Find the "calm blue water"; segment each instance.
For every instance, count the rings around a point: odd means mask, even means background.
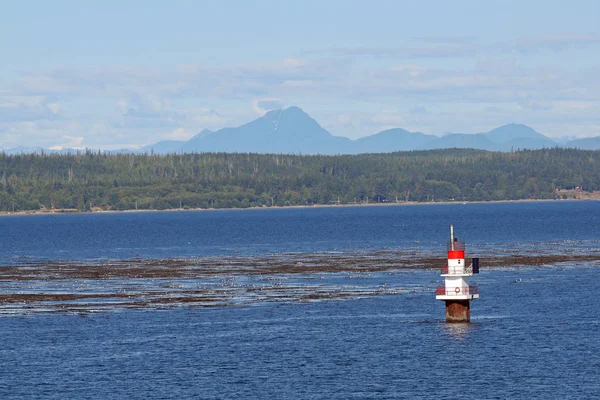
[[[436,270],[404,270],[370,277],[366,280],[402,282],[417,289],[396,294],[304,303],[261,303],[244,307],[182,308],[163,310],[130,310],[91,314],[48,314],[0,316],[0,398],[148,399],[183,398],[224,399],[244,398],[273,399],[303,398],[314,399],[470,398],[485,399],[528,398],[554,399],[597,398],[600,391],[600,309],[597,296],[600,286],[600,269],[596,263],[566,263],[556,266],[487,269],[474,279],[480,287],[481,298],[472,304],[472,325],[444,325],[443,303],[435,300],[431,289],[441,280]],[[576,254],[598,250],[600,235],[600,202],[552,202],[544,203],[441,205],[393,207],[44,216],[0,218],[1,260],[3,264],[43,259],[83,260],[101,258],[162,257],[193,257],[207,255],[243,255],[325,251],[367,251],[403,247],[439,250],[443,260],[448,224],[454,223],[460,238],[468,241],[483,259],[487,250],[508,247],[516,251],[550,251],[568,248]]]
[[[0,264],[13,264],[31,259],[72,260],[105,258],[109,259],[190,257],[213,255],[252,255],[288,252],[346,251],[371,251],[379,249],[415,248],[434,249],[445,248],[450,223],[454,223],[458,237],[476,248],[505,249],[528,245],[543,247],[551,243],[582,247],[600,245],[600,202],[556,202],[541,203],[464,204],[394,207],[367,207],[216,211],[204,212],[132,213],[16,216],[0,218]]]

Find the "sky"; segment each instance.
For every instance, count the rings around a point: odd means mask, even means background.
[[[0,148],[27,146],[117,149],[134,148],[164,140],[187,140],[200,131],[240,125],[257,118],[269,110],[298,105],[334,135],[354,139],[395,127],[432,134],[485,132],[506,123],[523,123],[552,138],[600,136],[600,1],[493,1],[307,0],[267,1],[202,0],[136,1],[0,0]]]

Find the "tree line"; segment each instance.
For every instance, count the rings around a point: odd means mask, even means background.
[[[587,191],[600,190],[600,151],[553,148],[549,149],[505,153],[463,149],[455,149],[375,154],[326,156],[318,155],[246,154],[211,153],[158,155],[110,154],[89,151],[75,154],[28,154],[14,155],[0,154],[0,211],[16,211],[48,209],[109,210],[197,208],[216,208],[398,202],[515,200],[522,199],[551,199],[560,196],[557,190],[580,187]]]

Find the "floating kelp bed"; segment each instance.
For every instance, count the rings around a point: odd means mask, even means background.
[[[267,302],[305,302],[367,297],[385,294],[410,293],[433,290],[429,287],[413,285],[397,276],[413,269],[440,268],[446,260],[418,251],[380,251],[376,252],[287,254],[250,257],[201,257],[186,259],[156,259],[102,260],[83,262],[56,261],[36,262],[0,267],[0,314],[21,314],[45,312],[73,312],[84,313],[133,308],[159,309],[177,307],[207,307],[248,305]],[[482,267],[506,266],[511,267],[551,265],[561,263],[595,263],[600,261],[600,254],[593,251],[581,254],[569,250],[561,253],[538,252],[534,255],[517,255],[500,252],[482,258]]]

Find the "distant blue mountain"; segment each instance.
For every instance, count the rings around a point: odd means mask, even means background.
[[[380,153],[400,151],[408,151],[420,148],[429,142],[439,138],[437,136],[425,134],[418,132],[410,132],[400,128],[395,128],[382,131],[372,135],[355,140],[353,144],[354,149],[353,153]]]
[[[153,153],[162,154],[177,153],[181,152],[181,148],[187,141],[163,140],[165,141],[160,141],[154,144],[142,147],[136,152],[145,153]]]
[[[142,153],[150,153],[163,154],[176,153],[191,152],[184,149],[187,147],[194,147],[195,143],[199,142],[207,136],[214,133],[212,130],[205,129],[187,141],[168,140],[160,141],[154,144],[145,146],[137,150],[137,152]]]
[[[469,148],[493,151],[507,151],[519,149],[537,149],[558,146],[555,142],[529,127],[519,124],[505,125],[485,133],[469,134],[449,133],[441,137],[415,132],[410,132],[400,128],[390,129],[352,141],[346,138],[333,136],[302,110],[297,107],[290,107],[286,109],[270,111],[260,118],[238,127],[225,128],[214,132],[206,131],[202,132],[186,142],[160,142],[148,147],[159,153],[174,152],[243,152],[266,153],[321,154],[348,154],[371,153],[452,148]]]
[[[2,152],[8,155],[31,154],[51,153],[53,152],[52,150],[48,150],[40,147],[33,147],[15,146],[17,147],[5,148],[7,149],[2,149]]]
[[[492,151],[496,149],[497,144],[492,141],[484,134],[467,134],[453,133],[451,134],[447,134],[441,137],[431,140],[418,149],[423,150],[453,148],[468,148],[488,150]]]
[[[528,126],[520,124],[509,124],[494,129],[484,134],[491,140],[497,144],[496,150],[503,151],[508,151],[520,149],[536,149],[556,147],[559,144],[549,138],[537,132]]]
[[[548,140],[547,137],[537,132],[531,128],[525,125],[521,124],[513,124],[515,123],[501,126],[483,134],[496,143],[501,143],[516,139],[525,138],[529,139],[533,139]]]
[[[298,107],[290,107],[286,109],[270,111],[260,118],[236,128],[224,128],[203,137],[193,138],[182,146],[181,150],[185,152],[243,152],[266,153],[327,154],[340,154],[350,152],[352,141],[346,138],[334,136],[324,129],[312,118]]]
[[[488,132],[473,134],[447,133],[440,137],[419,132],[412,132],[399,128],[389,129],[355,140],[332,135],[300,108],[294,106],[285,109],[269,111],[264,116],[238,127],[224,128],[216,131],[204,130],[187,141],[165,140],[134,150],[123,149],[111,151],[104,151],[104,153],[154,153],[158,154],[204,152],[236,152],[306,154],[346,154],[375,153],[452,148],[468,148],[492,151],[508,151],[522,149],[538,149],[560,146],[554,141],[523,124],[510,124],[498,127]],[[600,137],[572,140],[562,145],[562,147],[576,147],[584,149],[600,149]],[[77,152],[73,149],[53,150],[38,148],[16,147],[16,148],[0,150],[8,154],[33,153],[62,153]]]
[[[575,148],[589,150],[600,150],[600,136],[596,136],[596,137],[577,139],[569,141],[562,146],[564,147]]]
[[[177,152],[194,152],[193,148],[200,147],[203,140],[208,136],[214,133],[212,130],[204,129],[186,142],[182,142]]]
[[[267,112],[264,116],[238,127],[223,128],[214,132],[202,132],[186,142],[164,141],[144,147],[139,151],[146,152],[151,150],[156,153],[227,152],[279,153],[304,154],[344,154],[375,153],[414,150],[437,137],[417,132],[410,132],[399,128],[386,130],[354,141],[347,138],[334,136],[322,127],[311,117],[298,107],[293,106],[282,110],[275,110]]]
[[[59,149],[48,149],[40,147],[31,147],[17,146],[10,148],[0,149],[0,153],[1,152],[8,155],[33,154],[75,154],[85,152],[90,149],[85,148],[81,149],[65,148]],[[131,150],[128,151],[131,152]]]
[[[447,133],[440,138],[435,139],[425,144],[420,149],[467,148],[479,149],[491,151],[508,151],[520,149],[538,149],[558,146],[556,142],[525,125],[519,124],[509,124],[494,129],[488,132],[473,134]]]

